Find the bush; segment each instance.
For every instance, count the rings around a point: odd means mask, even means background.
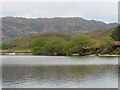
[[[99,52],[102,54],[109,54],[110,52],[113,48],[114,44],[114,40],[110,37],[105,37],[100,40],[100,44],[99,48],[100,48]]]
[[[113,39],[113,40],[118,41],[120,41],[120,35],[119,37],[120,33],[120,26],[118,26],[115,30],[115,32],[114,30],[111,36]]]
[[[43,47],[46,55],[64,55],[63,49],[65,41],[63,38],[59,37],[55,37],[50,39],[48,39],[50,40],[46,42]]]
[[[17,45],[17,43],[15,42],[1,42],[0,44],[0,48],[4,50],[6,49],[10,49],[10,48],[18,46]]]
[[[47,40],[48,42],[48,38],[42,37],[37,39],[36,39],[32,42],[30,46],[31,46],[33,54],[35,55],[39,55],[44,54],[44,50],[43,47],[46,42]]]
[[[35,40],[31,43],[31,45],[32,51],[34,55],[71,55],[76,53],[80,55],[81,56],[91,54],[106,53],[110,53],[110,50],[112,50],[114,45],[113,39],[110,37],[105,37],[100,40],[101,41],[97,41],[95,40],[90,38],[90,37],[83,35],[74,35],[76,36],[72,36],[70,39],[66,40],[65,38],[59,37],[42,37]]]
[[[84,50],[85,52],[87,48],[91,48],[95,45],[96,45],[97,42],[96,41],[92,39],[87,36],[83,35],[76,35],[72,37],[71,37],[70,41],[64,46],[64,50],[66,53],[67,54],[71,54],[78,53],[80,55],[85,55],[85,54]]]

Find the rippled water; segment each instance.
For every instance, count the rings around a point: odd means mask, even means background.
[[[3,88],[26,88],[117,88],[118,86],[118,70],[117,66],[118,62],[118,57],[100,57],[92,56],[78,57],[74,56],[70,57],[58,56],[3,56]]]

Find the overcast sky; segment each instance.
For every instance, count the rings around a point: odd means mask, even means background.
[[[45,18],[62,17],[81,17],[87,19],[92,19],[100,21],[103,21],[107,23],[118,22],[118,2],[3,2],[2,5],[2,16],[8,16],[21,17],[34,18],[38,18],[40,17]]]

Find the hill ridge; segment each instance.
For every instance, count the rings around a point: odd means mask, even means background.
[[[107,24],[101,21],[91,20],[87,20],[80,17],[70,17],[66,18],[62,17],[48,18],[32,18],[16,17],[5,17],[1,18],[2,20],[2,27],[0,26],[2,29],[2,40],[5,41],[6,41],[18,38],[33,36],[39,35],[45,33],[49,33],[56,32],[54,33],[61,32],[68,33],[73,35],[87,33],[97,30],[102,29],[106,29],[115,27],[119,24],[115,23],[113,23]]]

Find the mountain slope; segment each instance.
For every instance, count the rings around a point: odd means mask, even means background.
[[[45,33],[47,34],[43,34],[36,36],[27,37],[19,39],[17,39],[9,42],[14,42],[18,44],[17,47],[11,48],[13,50],[28,50],[31,48],[29,46],[32,41],[40,37],[59,37],[68,38],[72,36],[73,35],[71,35],[64,33]],[[111,36],[112,32],[116,30],[116,28],[112,28],[110,29],[102,30],[98,30],[88,33],[83,34],[86,35],[94,39],[99,40],[103,37],[107,37]]]
[[[67,18],[41,18],[33,19],[29,18],[28,20],[28,18],[16,17],[3,17],[2,20],[2,40],[5,41],[14,39],[18,38],[27,37],[31,36],[38,35],[45,33],[58,32],[62,32],[72,34],[72,35],[79,34],[87,33],[95,30],[102,29],[106,29],[111,28],[117,26],[117,23],[106,24],[106,23],[100,21],[90,20],[86,20],[82,18],[77,17]]]
[[[94,31],[89,33],[86,33],[84,34],[94,39],[99,40],[104,37],[111,37],[111,36],[113,32],[113,30],[114,32],[116,28],[110,28],[112,29],[99,30]]]

